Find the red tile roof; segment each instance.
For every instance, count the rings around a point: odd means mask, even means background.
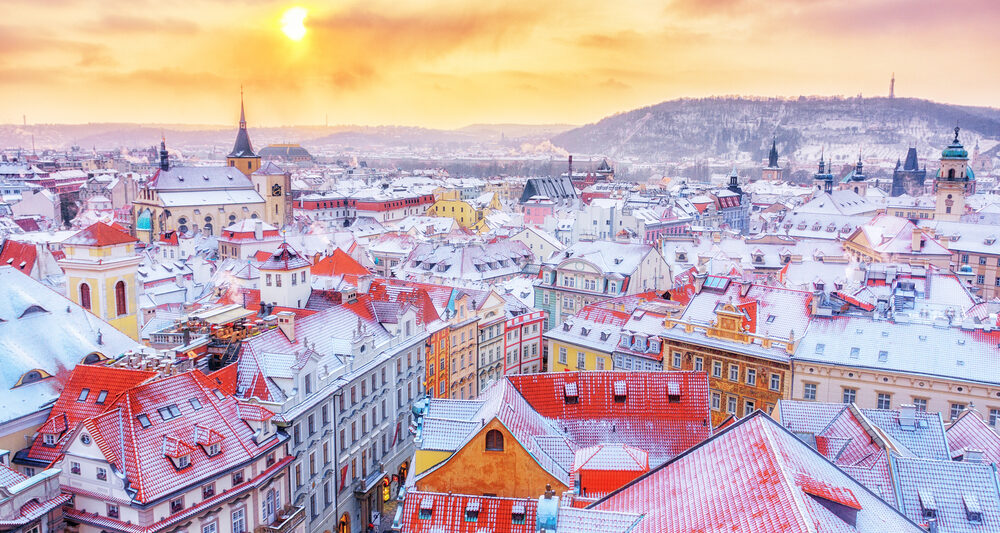
[[[478,533],[484,531],[492,531],[508,533],[535,533],[538,502],[532,499],[493,497],[409,491],[406,495],[403,506],[401,521],[401,530],[410,533],[436,533],[440,532],[459,533]],[[514,523],[512,518],[515,508],[525,517],[522,523]],[[476,521],[466,521],[466,511],[471,508],[476,509]],[[421,510],[429,514],[429,518],[420,518]]]
[[[164,233],[160,237],[159,242],[164,244],[177,246],[179,244],[178,237],[178,232],[174,231],[169,231]]]
[[[219,387],[213,380],[195,370],[139,385],[124,391],[103,414],[86,420],[83,425],[108,461],[126,475],[128,491],[134,491],[133,499],[142,504],[150,503],[173,492],[176,488],[205,480],[236,468],[266,453],[281,442],[277,434],[259,445],[254,442],[254,430],[241,420],[239,403],[235,398],[213,392]],[[220,453],[210,456],[192,445],[196,438],[196,431],[214,430],[223,437]],[[180,470],[164,454],[190,452],[190,465]],[[138,415],[145,415],[151,426],[144,428]],[[169,416],[171,408],[180,412],[178,416]]]
[[[635,532],[750,531],[760,532],[871,531],[918,532],[923,530],[759,410],[708,440],[594,504],[591,508],[644,514]]]
[[[84,420],[98,415],[114,402],[119,395],[126,390],[156,376],[156,372],[104,366],[79,365],[74,368],[67,381],[59,398],[53,406],[47,420],[39,430],[40,433],[49,433],[57,435],[57,444],[53,446],[46,446],[42,435],[35,439],[28,450],[27,459],[41,463],[50,463],[58,458],[74,430]],[[86,397],[80,401],[83,389],[89,390]]]
[[[71,236],[63,241],[62,245],[94,246],[107,246],[121,244],[134,243],[138,241],[117,224],[110,226],[102,222],[97,222]]]
[[[37,251],[34,244],[27,243],[23,243],[8,239],[3,244],[2,249],[0,249],[0,266],[11,266],[29,276],[33,270],[37,257]]]
[[[32,217],[26,217],[14,219],[15,224],[17,224],[20,228],[26,232],[40,231],[40,227],[37,220]]]
[[[557,420],[571,439],[584,448],[609,443],[626,444],[649,452],[650,463],[658,464],[683,452],[711,435],[708,382],[705,372],[604,372],[596,371],[514,375],[508,378],[530,405],[544,417]],[[577,395],[576,403],[567,403],[567,387],[574,388]],[[616,401],[616,386],[625,392],[623,401]],[[667,401],[674,391],[679,393],[679,402]]]
[[[1000,465],[1000,435],[985,422],[977,410],[971,409],[963,412],[959,419],[950,425],[946,431],[947,440],[953,456],[963,454],[965,450],[978,450],[983,452],[984,462]]]
[[[357,277],[371,275],[371,272],[339,248],[335,248],[332,254],[316,261],[311,268],[311,274],[319,276],[338,276],[343,275],[348,282],[356,283]]]

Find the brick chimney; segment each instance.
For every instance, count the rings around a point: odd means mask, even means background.
[[[277,314],[278,327],[286,337],[290,343],[296,343],[294,327],[295,323],[295,314],[290,311],[282,311]]]

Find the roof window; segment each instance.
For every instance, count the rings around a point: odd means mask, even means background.
[[[88,397],[90,392],[89,388],[83,388],[80,393],[77,399],[77,402],[85,402]]]
[[[151,423],[147,415],[145,414],[140,414],[136,416],[142,428],[146,428],[150,427]]]
[[[578,403],[579,399],[577,383],[574,382],[570,383],[564,383],[564,398],[566,404],[574,404]]]
[[[158,411],[163,421],[167,421],[180,416],[181,412],[176,404],[172,404],[167,406],[159,408]]]
[[[615,381],[613,385],[613,399],[615,403],[625,403],[627,396],[627,385],[625,381],[621,380],[622,381]]]

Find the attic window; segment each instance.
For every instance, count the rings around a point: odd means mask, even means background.
[[[140,414],[136,416],[142,428],[146,428],[150,427],[151,423],[147,415],[145,414]]]
[[[776,318],[775,315],[768,315],[767,320],[766,318],[766,323],[773,323]]]
[[[921,515],[923,519],[927,520],[936,518],[936,513],[937,507],[935,499],[932,492],[926,488],[920,488],[918,491],[918,496],[922,511]]]
[[[216,397],[220,400],[224,400],[226,398],[225,397],[222,392],[218,389],[213,389],[213,392]],[[362,352],[364,348],[362,345]]]
[[[108,390],[101,390],[97,398],[96,403],[99,404],[104,404],[106,400],[108,394]]]
[[[221,450],[220,443],[213,443],[208,446],[206,450],[206,454],[211,457],[219,454]]]
[[[511,512],[511,518],[512,524],[525,524],[525,506],[523,502],[518,502],[513,505]]]
[[[881,362],[886,362],[888,357],[888,352],[884,350],[880,350],[878,354],[878,361]]]
[[[850,358],[855,359],[859,358],[860,354],[860,348],[858,347],[852,347],[850,353]]]
[[[613,399],[615,403],[625,403],[627,396],[627,385],[625,381],[615,381],[613,385],[614,389]]]
[[[46,446],[55,446],[56,442],[57,442],[56,435],[47,433],[43,435],[43,441]]]
[[[178,406],[176,404],[172,404],[161,408],[158,411],[163,421],[167,421],[180,416],[181,413]]]
[[[202,407],[200,400],[196,398],[192,398],[188,400],[194,411],[200,410]]]
[[[602,331],[600,335],[600,340],[603,341],[607,341],[610,336],[610,332],[606,331]]]
[[[428,496],[423,498],[421,502],[420,507],[418,518],[421,519],[430,519],[433,514],[433,506],[434,500],[432,496]]]
[[[675,382],[668,382],[668,403],[677,403],[681,401],[681,393],[680,384]]]
[[[971,523],[978,524],[982,522],[982,509],[976,495],[971,493],[963,493],[962,496],[963,502],[965,507],[967,520]]]
[[[566,404],[577,404],[579,400],[577,384],[576,382],[564,384],[564,396]]]
[[[85,402],[88,397],[90,392],[89,388],[83,388],[80,393],[78,397],[77,402]]]
[[[469,501],[465,510],[465,522],[477,522],[478,520],[480,509],[480,500],[476,499],[473,499]]]
[[[568,323],[564,323],[563,326],[563,330],[568,332],[569,331],[570,331],[572,326]]]
[[[190,455],[183,455],[176,458],[175,461],[175,465],[178,470],[185,468],[190,465]]]
[[[31,305],[25,309],[19,317],[19,318],[23,318],[31,314],[47,312],[45,309],[38,305]]]
[[[819,343],[817,343],[815,349],[815,354],[818,355],[823,355],[825,350],[825,344]]]

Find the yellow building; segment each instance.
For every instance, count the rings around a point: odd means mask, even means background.
[[[621,334],[621,326],[627,321],[629,314],[603,309],[594,309],[586,308],[543,335],[547,348],[547,370],[554,372],[584,370],[611,370],[613,366],[613,353],[618,344]]]
[[[136,272],[141,259],[135,252],[136,239],[121,229],[98,222],[68,238],[62,243],[66,258],[59,261],[67,278],[67,298],[104,320],[133,339],[138,340]]]
[[[480,233],[488,229],[484,222],[485,217],[491,212],[502,208],[497,193],[486,193],[473,200],[462,200],[455,198],[445,198],[443,194],[428,210],[426,214],[430,216],[446,217],[454,219],[460,227],[473,230]]]

